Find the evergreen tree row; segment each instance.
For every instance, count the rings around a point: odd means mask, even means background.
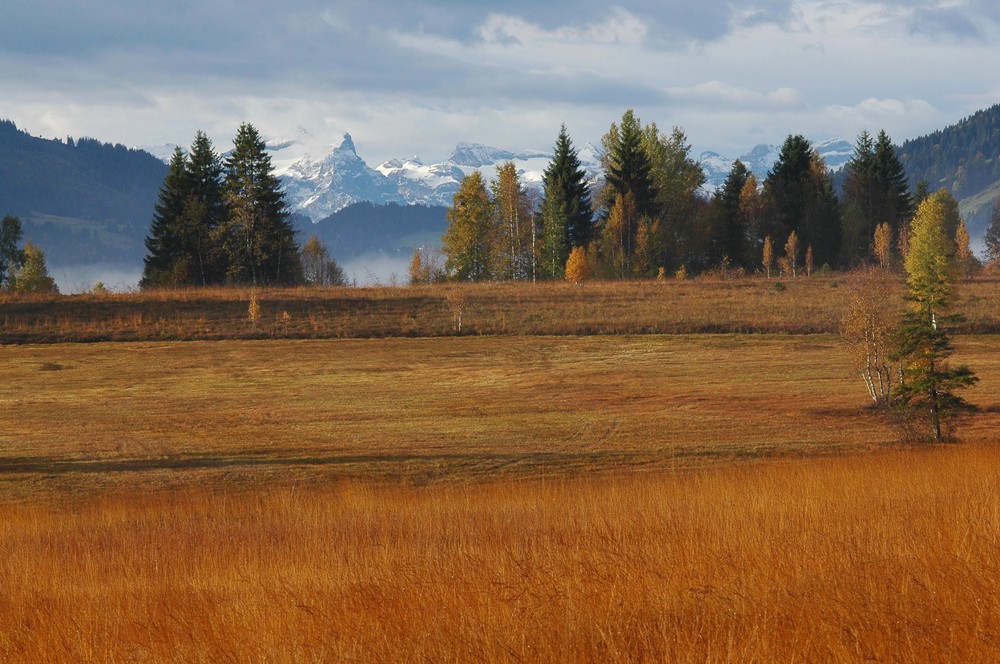
[[[216,153],[210,140],[203,132],[198,131],[188,155],[179,146],[173,154],[167,175],[162,185],[146,244],[147,253],[141,287],[204,285],[229,283],[275,285],[297,284],[303,281],[303,270],[285,199],[262,138],[252,125],[244,122],[236,134],[233,150],[224,162]]]
[[[830,172],[820,156],[803,135],[790,135],[781,147],[778,159],[762,184],[740,160],[735,162],[724,184],[709,198],[700,191],[706,178],[682,130],[676,127],[666,135],[653,124],[644,124],[629,108],[602,138],[603,185],[593,195],[564,125],[559,132],[553,158],[545,174],[539,219],[534,220],[532,207],[521,189],[512,163],[501,168],[490,193],[479,172],[465,178],[448,214],[450,225],[444,239],[447,274],[460,280],[562,278],[571,251],[578,247],[586,253],[588,273],[604,278],[639,278],[667,274],[736,269],[769,271],[775,259],[783,270],[794,272],[799,264],[847,268],[875,259],[875,231],[884,224],[894,246],[904,246],[915,204],[927,196],[923,187],[917,201],[910,192],[903,166],[888,135],[883,130],[876,138],[862,132],[847,168],[841,197],[836,196]],[[784,256],[776,256],[775,248],[785,248]]]

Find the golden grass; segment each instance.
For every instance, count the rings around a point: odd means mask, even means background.
[[[0,525],[0,658],[5,661],[206,662],[231,661],[594,661],[962,661],[992,661],[1000,644],[1000,491],[1000,450],[994,446],[970,445],[849,457],[787,461],[663,474],[405,487],[340,482],[326,487],[284,487],[250,492],[189,488],[175,492],[125,492],[92,498],[2,506]]]
[[[1000,337],[960,336],[955,359],[975,367],[983,381],[966,396],[984,408],[959,430],[965,445],[909,449],[893,444],[893,434],[864,408],[866,396],[836,336],[651,335],[615,337],[525,337],[42,345],[0,349],[0,661],[844,661],[989,661],[998,646],[1000,538],[1000,408]]]
[[[683,336],[414,339],[103,344],[20,346],[0,349],[4,379],[0,391],[0,500],[48,488],[196,482],[203,478],[257,484],[276,479],[358,477],[418,483],[436,479],[568,474],[646,468],[674,468],[770,456],[829,454],[890,444],[895,436],[865,408],[865,392],[836,336],[689,335]],[[957,358],[978,370],[983,382],[968,396],[985,407],[997,402],[997,337],[963,337]],[[990,436],[1000,417],[989,411],[974,418],[965,428],[967,438]]]
[[[844,287],[851,275],[835,275],[783,280],[758,278],[612,282],[593,282],[578,286],[562,282],[533,284],[517,283],[406,287],[260,290],[261,315],[256,327],[248,321],[249,289],[224,288],[24,299],[0,295],[0,343],[44,343],[69,341],[204,340],[259,338],[348,338],[456,336],[455,314],[448,301],[449,294],[459,291],[464,301],[462,335],[565,335],[676,333],[811,333],[837,332],[847,302]],[[1000,332],[1000,298],[995,297],[1000,279],[984,276],[961,285],[957,309],[968,317],[960,331],[987,333]],[[893,296],[904,293],[901,277]]]

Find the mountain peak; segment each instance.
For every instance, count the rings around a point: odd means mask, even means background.
[[[357,154],[355,145],[351,136],[350,133],[345,132],[343,135],[341,145],[335,150],[343,152],[350,152],[356,155]]]
[[[474,143],[459,143],[447,161],[457,165],[477,168],[515,158],[514,153],[487,145]]]

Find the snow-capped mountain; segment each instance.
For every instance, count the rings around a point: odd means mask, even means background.
[[[488,179],[492,178],[497,167],[509,161],[514,163],[525,187],[536,192],[540,190],[545,171],[552,157],[551,153],[534,150],[514,152],[480,144],[460,143],[445,162],[427,166],[417,157],[389,160],[376,169],[396,185],[405,202],[449,206],[462,179],[478,169]],[[586,143],[578,152],[582,165],[593,176],[600,170],[594,147]]]
[[[700,157],[699,161],[705,173],[706,179],[703,189],[706,193],[712,193],[724,183],[736,159],[726,157],[715,152],[703,152]],[[777,161],[780,153],[780,146],[771,144],[758,144],[748,152],[738,157],[761,183]],[[832,139],[826,141],[814,143],[813,146],[824,160],[829,169],[835,171],[841,168],[853,156],[854,146],[843,139]]]
[[[380,172],[371,168],[358,156],[351,135],[344,134],[342,142],[321,160],[315,161],[309,156],[301,158],[279,174],[284,185],[286,194],[293,211],[301,212],[316,220],[326,217],[353,203],[367,201],[379,204],[407,202],[397,187]]]
[[[265,143],[273,165],[284,186],[288,202],[292,210],[318,221],[356,202],[419,204],[431,206],[450,206],[463,178],[478,169],[488,181],[494,177],[497,167],[510,160],[514,163],[525,187],[534,195],[540,195],[544,172],[552,157],[551,152],[532,150],[516,152],[476,143],[459,143],[445,162],[425,165],[418,157],[391,159],[372,169],[359,154],[350,134],[344,134],[339,144],[323,147],[312,134],[300,127],[298,138],[272,138]],[[698,158],[707,178],[702,190],[708,196],[723,184],[736,159],[713,152],[703,152]],[[778,159],[780,146],[761,143],[739,157],[762,183]],[[813,144],[830,169],[837,170],[850,159],[855,147],[847,141],[836,139]],[[594,187],[601,177],[600,159],[597,148],[588,142],[577,147],[578,156]],[[168,162],[175,146],[167,144],[142,148]]]

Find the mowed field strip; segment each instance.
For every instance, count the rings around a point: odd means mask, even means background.
[[[5,380],[0,388],[0,495],[14,497],[39,489],[171,485],[211,478],[235,484],[326,480],[341,477],[421,483],[513,476],[560,476],[605,471],[682,468],[753,458],[822,455],[872,449],[893,443],[896,434],[866,408],[866,395],[837,336],[652,335],[633,337],[534,337],[33,345],[0,349]],[[972,365],[983,381],[966,396],[985,409],[963,425],[962,439],[982,442],[996,440],[1000,416],[992,406],[1000,401],[1000,339],[990,336],[959,338],[956,360]]]

